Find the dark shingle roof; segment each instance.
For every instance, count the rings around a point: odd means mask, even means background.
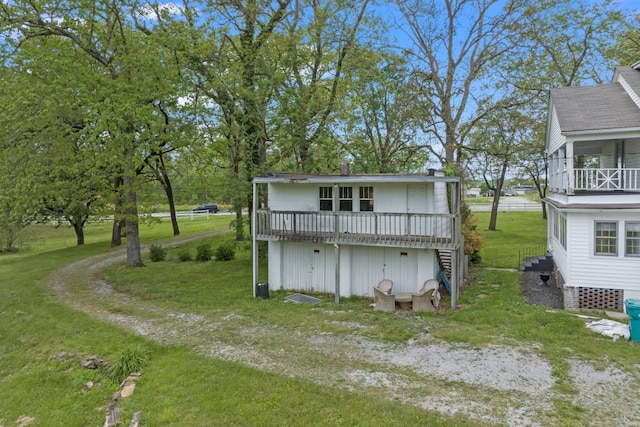
[[[593,86],[556,88],[551,90],[551,98],[556,111],[561,129],[564,132],[630,128],[640,127],[640,109],[629,96],[619,82]],[[640,72],[629,68],[630,71],[638,75],[631,75],[639,80],[625,78],[627,81],[633,80],[632,87],[637,84],[640,89]]]

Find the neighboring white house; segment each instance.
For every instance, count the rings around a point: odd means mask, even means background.
[[[255,286],[258,275],[256,240],[268,241],[268,280],[270,288],[335,294],[337,299],[354,295],[373,297],[373,288],[383,279],[390,279],[394,282],[393,293],[417,292],[428,279],[439,278],[441,267],[445,270],[451,287],[452,307],[455,307],[462,275],[463,249],[461,234],[460,200],[461,194],[459,177],[446,177],[437,172],[427,175],[315,175],[279,173],[271,176],[254,178],[254,198],[252,222],[254,257],[253,278]]]
[[[565,308],[623,309],[626,298],[640,298],[640,62],[630,67],[617,68],[612,83],[586,87],[568,87],[551,90],[546,141],[546,153],[549,163],[549,195],[546,201],[549,208],[548,245],[557,269],[557,277],[564,288]]]
[[[474,198],[482,196],[481,195],[481,189],[476,187],[472,187],[470,188],[466,188],[464,196],[467,197],[474,197]]]

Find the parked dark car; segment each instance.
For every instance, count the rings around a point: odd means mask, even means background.
[[[198,212],[207,211],[211,213],[215,213],[219,212],[219,208],[218,204],[204,204],[192,209],[193,212]]]

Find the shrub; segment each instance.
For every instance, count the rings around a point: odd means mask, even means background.
[[[181,249],[177,254],[178,260],[181,262],[188,262],[193,260],[193,257],[190,250],[185,248],[186,249]]]
[[[161,246],[151,245],[150,248],[150,258],[152,262],[157,262],[166,260],[167,250]]]
[[[196,261],[208,261],[212,259],[213,253],[212,248],[211,250],[210,244],[206,243],[208,244],[203,244],[198,246],[197,249],[196,258],[195,256]]]
[[[235,257],[235,245],[231,243],[225,243],[217,247],[215,254],[216,260],[220,261],[224,261],[233,260]]]
[[[139,372],[147,361],[147,353],[141,346],[137,346],[133,347],[128,347],[108,365],[105,372],[108,378],[114,382],[119,384],[133,372]]]

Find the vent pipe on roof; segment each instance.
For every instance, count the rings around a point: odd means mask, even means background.
[[[351,175],[350,174],[350,170],[349,163],[345,162],[342,162],[340,168],[340,175],[345,176]]]

